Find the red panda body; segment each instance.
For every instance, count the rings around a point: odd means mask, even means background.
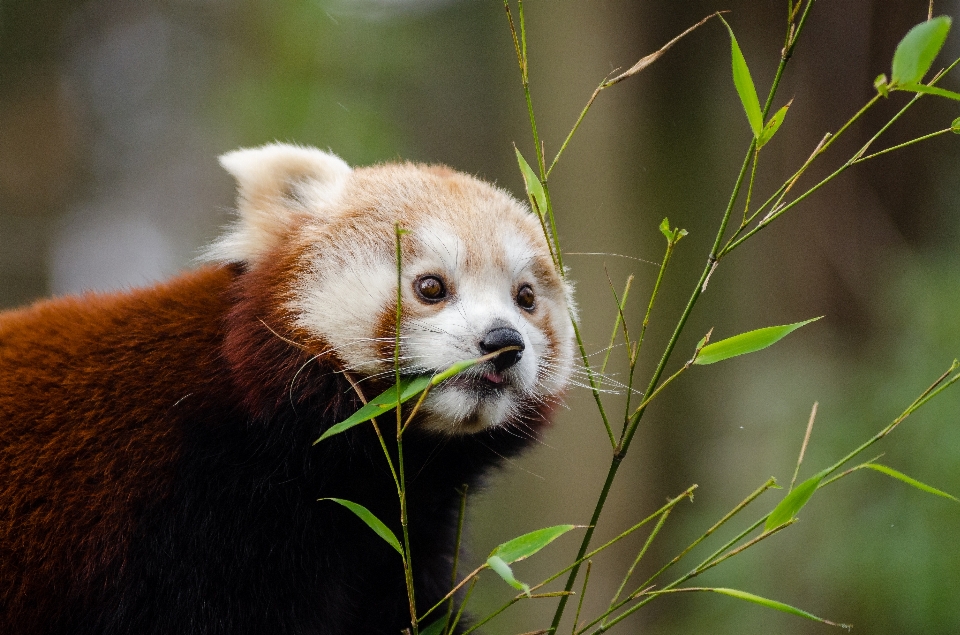
[[[362,405],[344,370],[351,367],[349,352],[312,329],[301,313],[325,315],[326,305],[313,299],[302,312],[292,304],[317,266],[285,238],[254,258],[209,266],[153,287],[126,292],[55,299],[0,316],[0,632],[27,635],[78,634],[270,634],[397,633],[411,622],[398,554],[346,509],[317,498],[336,497],[363,504],[399,534],[399,506],[384,456],[370,425],[362,425],[312,446],[322,431],[350,415]],[[489,425],[478,433],[437,432],[445,401],[439,389],[431,426],[414,424],[403,438],[418,610],[432,606],[449,587],[459,486],[476,483],[489,468],[525,447],[553,404],[544,396],[515,403],[504,416],[525,426]],[[495,367],[447,391],[476,392],[476,409],[520,384],[520,355],[515,369]],[[365,318],[378,347],[393,336],[389,305]],[[535,310],[524,308],[538,331],[523,338],[556,337]],[[443,309],[432,299],[410,307],[426,321]],[[537,269],[529,277],[548,303],[549,280]],[[417,357],[416,323],[403,343],[409,359]],[[463,278],[457,288],[466,303],[470,280]],[[481,329],[507,330],[503,319]],[[554,360],[542,372],[562,373]],[[339,241],[349,228],[330,230]],[[460,357],[477,355],[464,345]],[[304,181],[298,172],[285,182]]]

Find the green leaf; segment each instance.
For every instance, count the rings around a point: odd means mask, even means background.
[[[952,122],[951,127],[951,131],[956,134],[960,134],[960,118],[957,118]]]
[[[808,502],[829,470],[825,470],[804,481],[786,495],[770,514],[765,523],[764,530],[769,531],[793,519],[796,515]]]
[[[817,317],[805,321],[787,325],[767,327],[740,334],[708,345],[703,348],[694,360],[695,364],[704,365],[711,364],[741,355],[754,352],[770,346],[797,329],[821,318]]]
[[[960,100],[960,93],[955,92],[939,88],[935,86],[929,86],[924,84],[914,83],[900,85],[898,88],[907,91],[929,94],[955,100]]]
[[[320,501],[325,500],[330,500],[338,503],[351,511],[362,520],[378,535],[389,544],[403,557],[403,552],[397,538],[393,532],[371,512],[363,506],[346,500],[335,498],[321,498]]]
[[[420,635],[442,635],[447,625],[446,617],[441,617],[433,622],[425,628],[419,630]]]
[[[946,16],[940,16],[919,24],[912,28],[901,41],[898,45],[893,58],[891,83],[895,85],[901,85],[919,82],[927,72],[944,43],[951,25],[951,19]]]
[[[940,490],[927,485],[885,465],[872,463],[867,463],[862,466],[885,474],[925,492],[953,500],[960,503],[960,499]]]
[[[314,445],[327,438],[381,415],[397,406],[397,387],[395,383],[382,393],[371,400],[347,419],[329,428],[315,441]],[[412,377],[402,377],[400,383],[400,403],[404,403],[418,394],[431,384],[432,378],[428,375]]]
[[[530,596],[530,586],[519,581],[514,577],[512,570],[508,564],[502,559],[496,556],[490,556],[487,561],[488,566],[510,585]]]
[[[659,227],[660,231],[667,238],[668,242],[672,240],[674,235],[673,231],[670,228],[669,220],[666,216],[661,223]]]
[[[347,419],[333,426],[327,430],[315,441],[314,445],[327,438],[381,415],[397,406],[397,398],[396,383],[370,401]],[[424,375],[413,377],[403,377],[400,381],[400,403],[404,403],[418,395],[429,386],[435,386],[445,380],[477,364],[485,357],[463,360],[452,365],[443,371],[432,376]]]
[[[524,158],[518,149],[515,146],[515,150],[520,169],[524,179],[526,190],[536,213],[542,216],[547,213],[547,207],[546,196],[541,182],[536,174]]]
[[[435,386],[443,381],[472,367],[479,363],[484,358],[477,358],[473,359],[464,360],[455,363],[445,370],[433,376],[429,382],[431,386]]]
[[[720,17],[729,32],[731,43],[732,65],[734,83],[742,103],[755,138],[760,138],[763,126],[763,117],[755,87],[747,65],[731,27],[721,15]]]
[[[888,97],[889,93],[889,83],[886,74],[880,74],[875,80],[873,85],[880,95],[884,97]]]
[[[840,626],[844,628],[851,628],[849,626],[835,623],[818,617],[810,613],[784,603],[772,600],[746,592],[734,589],[724,588],[711,588],[710,591],[751,602],[765,607],[803,617],[833,626]]]
[[[526,558],[536,553],[560,536],[575,528],[575,525],[558,525],[533,531],[501,544],[493,550],[490,557],[497,557],[509,564]]]
[[[757,140],[758,148],[762,147],[774,136],[781,125],[791,104],[787,104],[777,111],[771,119],[766,124]]]

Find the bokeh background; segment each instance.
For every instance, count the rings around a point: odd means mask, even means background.
[[[13,307],[47,295],[144,285],[193,266],[198,250],[229,220],[233,188],[215,156],[233,148],[282,139],[331,149],[355,165],[400,158],[445,163],[523,194],[511,143],[534,156],[516,64],[502,4],[495,0],[237,0],[1,0],[0,5],[0,306]],[[889,422],[960,353],[960,136],[946,135],[854,168],[740,250],[717,270],[677,350],[678,365],[710,326],[717,337],[819,315],[827,316],[769,351],[689,372],[649,410],[602,518],[597,545],[695,482],[696,502],[678,507],[642,565],[637,584],[772,474],[788,483],[813,401],[821,403],[802,477],[832,462]],[[551,178],[562,242],[568,252],[609,252],[659,262],[664,242],[656,227],[664,216],[691,232],[679,246],[651,325],[638,384],[645,381],[702,265],[750,134],[730,79],[728,35],[715,21],[686,39],[646,72],[603,93]],[[703,585],[735,587],[799,606],[871,634],[960,633],[960,506],[863,471],[819,494],[790,529],[703,577]],[[627,67],[708,13],[726,8],[762,95],[772,80],[784,34],[786,0],[541,0],[527,3],[532,92],[548,154],[554,153],[597,82],[617,67]],[[895,45],[909,27],[927,17],[928,0],[818,2],[775,105],[796,98],[785,124],[764,152],[758,186],[761,199],[801,163],[826,131],[834,131],[872,95],[872,78],[887,71]],[[505,538],[552,523],[586,523],[609,460],[609,447],[587,390],[573,389],[566,409],[540,443],[471,497],[468,543],[474,562]],[[621,633],[821,633],[830,628],[720,596],[685,595],[660,599],[625,624]],[[937,487],[960,494],[960,389],[953,390],[913,417],[881,444],[885,462]],[[657,267],[616,256],[569,256],[590,351],[604,347],[615,315],[604,268],[617,286],[636,273],[627,315],[637,325]],[[601,611],[643,539],[640,535],[596,561],[584,613]],[[883,139],[879,148],[948,126],[960,113],[956,103],[926,98]],[[849,156],[906,98],[900,94],[882,103],[833,148],[806,182]],[[486,631],[515,634],[547,626],[554,601],[540,600],[513,607]],[[516,570],[521,580],[537,581],[571,558],[579,539],[568,536]],[[476,592],[475,614],[494,608],[511,594],[502,582],[490,578]],[[776,503],[774,492],[719,537],[728,537]],[[960,1],[936,1],[936,13],[960,17]],[[960,57],[960,36],[953,33],[940,59]],[[615,350],[613,372],[624,371],[622,347]],[[619,411],[622,396],[608,395],[609,409]],[[955,75],[941,85],[960,91]]]

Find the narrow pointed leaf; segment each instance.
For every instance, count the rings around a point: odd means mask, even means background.
[[[778,130],[782,123],[791,105],[787,104],[777,111],[766,124],[763,128],[757,142],[758,147],[762,147],[771,140]]]
[[[754,83],[743,55],[730,25],[720,16],[729,33],[731,41],[732,69],[734,83],[755,138],[760,138],[763,126],[763,117]]]
[[[770,346],[797,329],[821,318],[817,317],[805,321],[787,325],[767,327],[747,332],[704,346],[694,361],[695,364],[704,365],[711,364],[744,354],[755,352]]]
[[[734,589],[724,588],[712,588],[711,591],[721,594],[751,602],[762,606],[783,612],[799,616],[833,626],[840,626],[844,628],[849,628],[849,626],[832,622],[816,616],[810,613],[784,603],[772,600],[750,593]]]
[[[487,561],[488,566],[500,576],[505,581],[513,587],[523,592],[529,596],[530,592],[530,586],[519,581],[514,576],[511,567],[502,559],[494,555],[489,557]]]
[[[397,387],[395,383],[382,393],[371,400],[347,419],[327,429],[314,443],[315,444],[325,439],[383,414],[397,406]],[[400,403],[404,403],[424,390],[431,382],[431,375],[400,378]]]
[[[899,86],[900,89],[913,92],[929,94],[946,98],[960,101],[960,93],[958,93],[934,86],[929,86],[925,84],[915,83],[909,83]]]
[[[346,500],[335,498],[321,498],[320,500],[330,500],[338,503],[351,511],[362,520],[379,536],[397,551],[402,557],[403,553],[399,541],[393,532],[371,512],[363,506]]]
[[[442,617],[433,622],[425,628],[419,630],[420,635],[442,635],[447,624],[446,617]]]
[[[431,386],[435,386],[443,381],[460,373],[474,366],[480,362],[482,358],[475,358],[473,359],[464,360],[455,363],[445,370],[433,376],[429,381]]]
[[[951,127],[951,131],[956,134],[960,134],[960,118],[957,118],[952,122]]]
[[[530,532],[501,544],[491,553],[491,557],[497,557],[508,563],[512,563],[528,557],[536,553],[560,536],[575,528],[575,525],[559,525]]]
[[[538,177],[517,148],[515,150],[519,166],[524,179],[526,190],[536,213],[542,216],[547,212],[547,206],[546,197],[543,186]]]
[[[770,514],[765,523],[764,530],[769,531],[793,519],[797,514],[807,503],[817,489],[820,483],[827,474],[827,471],[823,471],[804,481],[786,495]]]
[[[891,82],[896,85],[901,85],[919,82],[927,72],[944,43],[951,25],[951,19],[945,15],[921,23],[912,28],[901,41],[898,45],[894,55],[892,66]]]
[[[666,238],[670,242],[673,238],[673,233],[670,227],[669,221],[667,217],[665,217],[659,226],[660,231]]]
[[[370,401],[347,419],[333,426],[324,432],[313,444],[381,415],[397,406],[397,393],[395,384]],[[424,375],[413,377],[402,377],[400,383],[400,403],[404,403],[420,394],[428,386],[435,386],[447,379],[479,363],[484,358],[476,358],[459,361],[443,371],[432,376]]]
[[[925,492],[960,502],[959,499],[945,492],[925,484],[885,465],[872,463],[867,463],[862,466],[885,474]]]

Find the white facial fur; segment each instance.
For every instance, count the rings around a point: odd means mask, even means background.
[[[404,374],[432,373],[483,354],[479,343],[492,328],[508,327],[520,332],[525,347],[519,362],[496,375],[491,362],[479,365],[432,390],[421,410],[426,428],[451,435],[520,422],[537,404],[559,398],[572,372],[573,336],[568,314],[573,309],[569,286],[556,274],[538,222],[521,204],[501,190],[449,169],[407,165],[386,165],[352,171],[336,157],[316,150],[290,148],[298,160],[312,152],[317,168],[293,160],[294,173],[285,178],[280,175],[291,163],[283,158],[283,145],[228,154],[222,161],[240,183],[240,222],[208,252],[213,259],[255,262],[278,250],[299,255],[298,279],[293,281],[286,305],[295,326],[331,348],[349,372],[366,377],[392,372],[397,280],[394,226],[398,222],[407,232],[403,237],[401,355]],[[425,302],[414,289],[418,278],[427,274],[442,278],[448,295],[438,303]],[[519,307],[516,294],[522,285],[531,285],[536,298],[532,312]],[[244,160],[244,171],[230,165],[238,155]],[[503,381],[490,389],[489,373]],[[258,236],[270,244],[265,248],[255,242]]]

